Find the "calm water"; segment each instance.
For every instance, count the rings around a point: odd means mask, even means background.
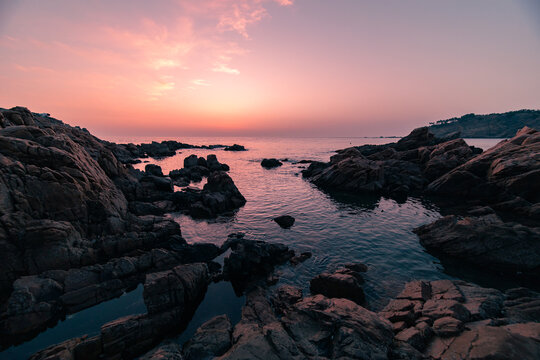
[[[304,159],[327,161],[336,149],[365,144],[383,144],[397,139],[333,138],[204,138],[177,138],[182,142],[200,145],[240,143],[250,150],[243,152],[229,152],[221,150],[187,149],[172,157],[160,160],[149,159],[151,163],[159,164],[165,173],[183,167],[183,159],[190,154],[201,156],[216,154],[220,162],[227,163],[231,168],[229,173],[248,202],[232,217],[223,217],[213,220],[195,220],[180,214],[171,215],[181,226],[184,238],[189,242],[210,242],[220,245],[231,232],[243,232],[252,239],[284,243],[298,252],[311,251],[314,257],[295,267],[283,266],[278,269],[281,284],[292,284],[303,288],[305,293],[309,293],[309,279],[321,272],[334,269],[345,262],[362,262],[369,266],[364,287],[370,309],[379,310],[391,296],[395,296],[406,282],[412,279],[440,279],[458,276],[488,286],[497,285],[489,278],[471,270],[444,268],[438,260],[424,251],[412,229],[441,217],[437,207],[425,199],[411,198],[401,204],[388,198],[370,197],[355,197],[344,194],[331,194],[323,192],[301,178],[300,172],[305,165],[297,165],[292,162]],[[96,334],[101,324],[124,315],[145,312],[140,286],[137,290],[74,315],[28,342],[0,353],[0,359],[13,359],[24,358],[43,347],[83,334]],[[177,339],[181,343],[190,338],[199,325],[216,315],[227,313],[234,323],[239,320],[244,298],[236,296],[229,283],[211,284],[205,298],[187,328]],[[281,229],[271,218],[288,213],[297,219],[292,229]],[[271,157],[290,160],[280,167],[269,171],[260,166],[261,159]],[[498,143],[498,139],[469,139],[467,143],[486,149]],[[171,138],[112,138],[111,141],[136,143],[165,140]],[[135,168],[144,169],[145,163],[140,163]]]

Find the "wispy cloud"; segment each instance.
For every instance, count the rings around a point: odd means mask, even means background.
[[[204,86],[206,87],[211,85],[207,80],[201,79],[196,79],[191,82],[195,85],[200,86]]]

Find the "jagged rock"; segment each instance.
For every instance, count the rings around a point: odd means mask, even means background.
[[[527,227],[516,223],[503,222],[495,215],[488,215],[480,217],[469,217],[461,219],[451,214],[430,224],[422,226],[414,230],[418,234],[421,243],[427,250],[442,255],[462,259],[475,265],[505,271],[512,273],[525,271],[534,272],[540,269],[540,229]]]
[[[196,360],[206,358],[217,357],[223,355],[232,345],[232,325],[229,319],[226,315],[221,315],[213,318],[201,325],[193,336],[185,345],[183,349],[184,358],[187,360]]]
[[[406,196],[411,193],[423,191],[426,185],[432,180],[470,159],[476,152],[461,139],[448,140],[435,138],[426,127],[413,130],[408,136],[395,143],[382,145],[367,145],[340,150],[337,155],[332,156],[328,164],[314,162],[303,172],[303,176],[322,188],[335,189],[353,192],[364,192],[382,194],[398,197]]]
[[[268,169],[271,168],[273,168],[281,166],[282,164],[283,163],[276,159],[271,158],[273,159],[263,159],[261,162],[261,166]]]
[[[295,218],[291,216],[287,215],[282,215],[284,216],[280,216],[273,219],[280,227],[285,228],[291,228],[295,221]]]
[[[455,197],[480,198],[492,203],[495,199],[504,199],[504,196],[518,196],[532,203],[538,203],[540,199],[540,163],[539,159],[540,153],[540,133],[536,130],[525,127],[518,132],[513,138],[502,142],[480,155],[463,164],[431,183],[428,187],[429,192],[438,195]],[[528,209],[522,209],[526,213]]]

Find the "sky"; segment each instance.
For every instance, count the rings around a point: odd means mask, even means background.
[[[25,106],[35,112],[45,112],[72,125],[79,125],[100,136],[226,136],[361,136],[402,135],[429,122],[470,113],[493,113],[527,108],[540,109],[540,0],[464,0],[444,1],[422,0],[158,0],[154,1],[140,0],[0,0],[0,107]]]

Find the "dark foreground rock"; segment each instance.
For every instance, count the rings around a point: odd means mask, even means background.
[[[439,139],[429,132],[428,127],[414,130],[407,136],[394,143],[383,145],[367,145],[340,150],[337,155],[332,156],[329,163],[312,162],[308,168],[303,171],[303,176],[322,188],[342,190],[350,192],[373,193],[398,197],[423,191],[428,183],[452,169],[464,163],[481,150],[468,146],[463,139]]]
[[[222,315],[213,318],[203,324],[196,332],[190,341],[185,344],[183,349],[184,359],[187,360],[197,360],[206,358],[210,358],[223,355],[232,345],[232,325],[229,319],[226,315]]]
[[[280,161],[276,159],[272,158],[270,159],[263,159],[261,162],[261,166],[268,169],[278,167],[284,164]]]
[[[422,245],[429,251],[435,254],[459,259],[475,265],[512,274],[524,272],[529,273],[540,274],[540,228],[534,228],[511,222],[504,222],[494,214],[477,217],[468,217],[461,219],[454,215],[449,215],[430,224],[422,226],[414,230],[419,237]]]
[[[127,316],[102,325],[99,335],[90,338],[84,337],[69,340],[57,345],[52,346],[33,355],[31,359],[49,360],[58,359],[69,360],[74,359],[133,358],[143,354],[160,342],[164,337],[179,330],[191,317],[193,312],[204,296],[209,280],[208,271],[205,264],[180,265],[168,271],[148,275],[144,287],[144,299],[149,311],[145,314]],[[146,356],[158,358],[159,352],[176,356],[174,347],[160,348]]]
[[[364,280],[360,272],[365,272],[365,265],[361,264],[350,264],[345,267],[338,269],[332,273],[326,272],[318,275],[310,281],[310,290],[312,294],[321,294],[330,298],[344,298],[355,302],[360,305],[365,304],[365,296],[362,286]]]
[[[295,221],[295,218],[291,216],[287,215],[282,215],[284,216],[280,216],[273,219],[280,227],[285,228],[289,228],[293,226]]]
[[[162,215],[166,213],[181,210],[188,211],[194,202],[206,199],[211,216],[232,211],[245,202],[229,177],[218,172],[196,199],[174,191],[172,180],[164,175],[159,166],[148,164],[145,171],[138,171],[116,158],[116,144],[105,142],[91,135],[87,130],[70,126],[48,116],[33,113],[25,108],[15,108],[8,110],[0,109],[0,202],[0,332],[0,338],[3,346],[30,336],[54,323],[61,317],[120,295],[125,290],[143,281],[146,272],[167,269],[184,262],[192,262],[199,251],[198,247],[187,245],[176,222]],[[209,261],[212,257],[204,256],[198,261]],[[218,251],[209,252],[215,257]]]
[[[279,289],[273,297],[269,297],[262,289],[256,289],[247,294],[246,304],[242,312],[242,319],[234,328],[232,335],[232,345],[219,359],[381,359],[385,359],[392,344],[393,335],[390,323],[373,313],[346,299],[331,299],[318,295],[302,299],[300,290],[288,286]],[[210,357],[219,355],[213,352]],[[193,339],[189,346],[193,346]]]

